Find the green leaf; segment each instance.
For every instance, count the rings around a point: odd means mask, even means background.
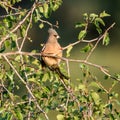
[[[92,49],[93,45],[91,44],[86,45],[84,48],[82,48],[81,52],[85,53],[90,51]]]
[[[50,17],[48,15],[49,8],[47,3],[45,3],[44,2],[43,7],[44,12],[43,13],[46,18]]]
[[[15,61],[20,61],[21,59],[20,55],[18,55],[15,57]]]
[[[105,25],[104,21],[100,18],[96,18],[95,21],[102,24],[104,27]]]
[[[87,13],[84,13],[83,16],[85,20],[89,20],[87,19],[89,18]]]
[[[84,38],[86,35],[86,30],[82,30],[82,32],[81,30],[78,36],[78,38],[79,40]]]
[[[100,98],[99,94],[95,93],[97,92],[92,91],[91,95],[96,105],[97,103],[97,106],[100,102]]]
[[[111,15],[109,14],[104,11],[101,13],[100,12],[100,16],[101,18],[106,17]]]
[[[85,91],[86,90],[86,86],[83,84],[79,84],[78,88],[81,90]]]
[[[6,46],[4,44],[0,49],[0,53],[4,52],[6,50]]]
[[[92,82],[88,85],[92,87],[100,88],[96,82]]]
[[[103,41],[103,45],[107,45],[106,46],[108,45],[110,41],[109,34],[107,32],[104,36]]]
[[[60,114],[57,115],[57,120],[65,120],[64,117],[64,115]]]
[[[44,11],[43,7],[41,6],[40,5],[39,10],[42,14]]]
[[[73,46],[70,45],[67,49],[66,53],[67,55],[65,56],[69,57],[70,55],[71,49],[72,51]]]
[[[5,47],[8,48],[10,45],[10,41],[9,40],[4,42],[5,43]]]
[[[84,27],[88,24],[84,23],[76,23],[75,28],[79,28]]]
[[[42,81],[45,81],[43,82],[48,81],[46,80],[50,77],[49,76],[46,72],[42,77]]]
[[[94,13],[92,13],[91,12],[90,17],[91,22],[95,20],[94,19],[98,17],[98,15]]]
[[[40,20],[41,16],[37,8],[35,11],[36,15],[35,20],[35,22],[38,22]]]
[[[52,11],[56,11],[59,7],[59,5],[57,4],[55,4],[52,9],[54,10]]]
[[[5,18],[3,21],[5,25],[7,28],[11,28],[12,27],[12,23],[9,19]]]
[[[4,75],[5,74],[0,74],[0,79],[3,79]]]
[[[13,41],[17,40],[17,35],[16,34],[12,34],[11,37]]]
[[[36,60],[32,61],[32,65],[33,64],[38,66],[40,64],[38,59],[34,59]]]
[[[16,42],[12,40],[11,43],[11,48],[12,50],[16,48]]]
[[[118,79],[120,79],[120,74],[116,74],[112,77],[114,77]]]
[[[2,113],[6,110],[5,109],[4,107],[0,107],[0,113]]]
[[[16,110],[15,112],[18,120],[23,120],[23,115],[20,110]]]
[[[35,79],[37,78],[31,77],[33,78],[29,78],[28,81],[31,82],[36,83],[34,84],[39,85],[39,82]]]
[[[99,22],[95,20],[94,23],[94,24],[96,27],[96,29],[100,35],[102,33],[102,29],[100,27]]]
[[[90,17],[94,18],[98,17],[98,15],[94,13],[92,13],[91,12]]]
[[[44,26],[44,24],[42,22],[40,25],[39,23],[39,28],[41,28],[41,30]]]
[[[86,65],[84,64],[80,64],[80,68],[83,69],[87,68],[86,67]]]
[[[26,32],[25,26],[21,26],[20,33],[23,38]]]
[[[56,11],[62,3],[62,0],[58,0],[55,2],[54,2],[51,0],[52,2],[51,3],[51,7],[53,11]]]

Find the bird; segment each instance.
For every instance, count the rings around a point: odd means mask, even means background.
[[[59,63],[60,64],[63,52],[63,50],[61,46],[58,41],[58,40],[60,37],[58,34],[55,29],[51,28],[48,29],[48,35],[49,33],[48,39],[43,47],[41,51],[41,64],[43,69],[45,69],[47,67],[51,70],[56,72],[59,76],[61,79],[68,79],[68,76],[64,75],[61,71],[59,67]]]

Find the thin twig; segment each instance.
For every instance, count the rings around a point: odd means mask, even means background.
[[[113,23],[103,34],[103,35],[98,37],[91,40],[87,40],[81,39],[83,40],[78,40],[75,42],[68,45],[64,47],[63,46],[63,50],[64,50],[70,47],[70,46],[74,46],[80,43],[80,42],[91,43],[99,40],[100,39],[101,40],[104,36],[106,33],[107,32],[113,27],[114,27],[115,23]]]
[[[85,61],[87,61],[97,46],[100,41],[101,39],[102,41],[102,39],[107,32],[116,24],[114,22],[111,26],[110,24],[110,28],[109,26],[107,29],[101,37],[100,36],[94,46],[89,53],[86,58]]]
[[[33,7],[31,11],[30,12],[30,20],[25,33],[24,37],[19,50],[20,52],[22,50],[24,43],[27,37],[30,26],[32,22],[32,15],[36,7],[34,4]]]
[[[5,18],[11,16],[16,16],[21,14],[21,12],[16,12],[18,13],[14,13],[5,15],[0,16],[0,18]],[[26,10],[26,12],[27,12],[27,11]]]

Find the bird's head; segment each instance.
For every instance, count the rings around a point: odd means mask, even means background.
[[[53,36],[57,39],[61,38],[60,37],[56,31],[55,29],[51,28],[50,27],[48,31],[49,35],[49,36]]]

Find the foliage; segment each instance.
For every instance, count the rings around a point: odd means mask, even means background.
[[[64,62],[66,60],[68,73],[70,76],[69,61],[81,63],[79,69],[82,73],[82,77],[75,80],[79,83],[75,85],[70,81],[65,80],[61,80],[58,75],[49,70],[45,72],[41,70],[41,66],[39,61],[32,56],[36,55],[40,56],[40,53],[36,53],[36,51],[28,52],[23,51],[24,43],[28,40],[32,40],[28,35],[28,33],[34,24],[32,23],[39,23],[40,30],[47,24],[52,27],[57,27],[58,24],[54,25],[44,19],[49,18],[52,13],[57,10],[62,3],[62,0],[37,0],[35,1],[31,0],[32,5],[30,9],[27,10],[19,7],[15,7],[15,4],[17,4],[22,0],[4,0],[0,2],[0,6],[6,11],[6,15],[1,16],[0,27],[0,85],[0,120],[25,120],[23,119],[32,120],[49,120],[49,115],[47,115],[53,111],[56,111],[55,119],[60,120],[85,120],[89,119],[93,120],[97,119],[102,120],[110,119],[111,120],[120,119],[120,110],[115,106],[120,105],[120,103],[118,99],[119,95],[113,90],[116,84],[120,82],[119,78],[119,74],[112,76],[104,67],[88,61],[92,53],[97,47],[101,40],[104,45],[108,45],[110,40],[109,35],[109,31],[114,25],[114,23],[104,31],[102,28],[106,26],[103,18],[111,16],[104,11],[98,15],[94,13],[89,15],[86,13],[83,15],[84,21],[76,24],[75,27],[80,29],[78,36],[78,40],[62,49],[66,51],[66,56],[69,57],[71,51],[75,45],[85,41],[86,45],[80,50],[85,54],[87,54],[85,60],[78,60],[74,59],[64,58]],[[113,80],[112,85],[108,89],[103,86],[100,82],[96,75],[93,74],[89,66],[93,66],[94,68],[98,68],[100,72],[104,73],[105,77],[105,80]],[[98,33],[98,37],[92,40],[85,40],[89,26],[90,24],[94,25]],[[106,97],[106,101],[103,101],[102,97],[103,95]],[[64,64],[60,69],[63,71]]]

